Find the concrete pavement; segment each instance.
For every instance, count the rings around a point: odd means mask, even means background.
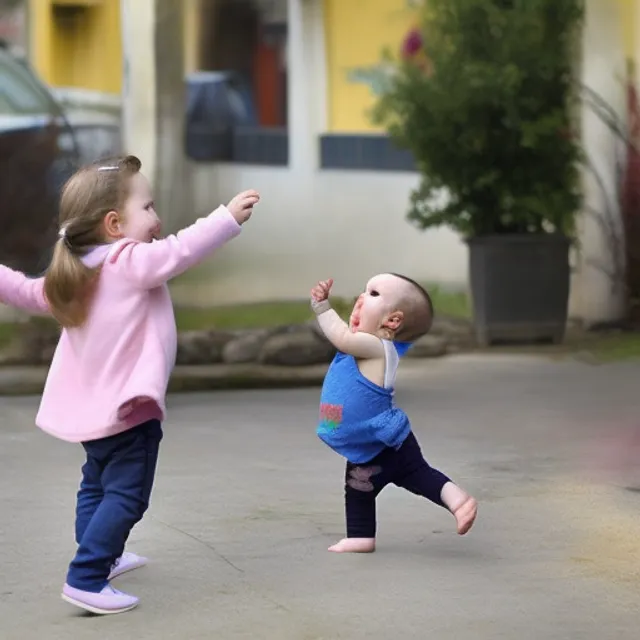
[[[153,564],[118,580],[117,586],[140,596],[143,604],[134,612],[107,618],[87,617],[60,601],[59,592],[73,548],[73,506],[82,458],[81,448],[54,440],[33,428],[36,398],[0,399],[0,639],[216,640],[387,640],[391,639],[492,640],[638,639],[640,618],[640,493],[625,490],[626,479],[614,481],[594,475],[592,466],[604,451],[594,438],[635,420],[638,408],[640,364],[629,363],[594,367],[569,360],[554,361],[526,356],[468,356],[408,363],[400,379],[398,401],[407,409],[428,459],[474,493],[480,501],[479,523],[467,538],[455,536],[452,519],[445,511],[391,486],[379,498],[379,548],[373,556],[334,556],[325,549],[343,533],[342,462],[314,437],[318,390],[242,391],[172,396],[153,502],[147,518],[133,533],[129,549],[150,556]]]

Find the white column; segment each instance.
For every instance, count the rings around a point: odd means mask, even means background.
[[[309,63],[310,67],[308,77],[311,95],[311,114],[314,133],[316,139],[327,131],[328,111],[328,100],[327,69],[324,6],[324,0],[307,0],[306,22],[307,26],[307,38],[310,55]],[[319,154],[317,156],[319,163]]]
[[[625,147],[590,107],[584,105],[582,109],[582,140],[585,151],[599,177],[585,169],[583,175],[585,210],[578,221],[578,258],[572,284],[570,303],[570,315],[583,319],[588,324],[620,319],[624,309],[624,288],[612,278],[615,267],[615,254],[623,250],[623,246],[611,242],[603,230],[603,223],[620,225],[620,217],[616,163],[624,159]],[[616,5],[595,0],[588,0],[582,46],[582,82],[606,100],[624,122],[626,111],[626,89],[620,79],[625,77],[625,63],[623,45],[621,41],[622,27]],[[596,219],[596,215],[602,217],[600,222]]]
[[[324,130],[326,117],[326,77],[324,45],[324,32],[322,0],[288,0],[288,41],[287,58],[289,83],[288,87],[289,137],[289,166],[294,173],[310,175],[317,169],[319,161],[319,135]]]
[[[156,173],[156,97],[155,54],[155,0],[121,0],[121,25],[123,57],[122,125],[123,129],[123,151],[139,156],[142,161],[144,174],[153,180]]]

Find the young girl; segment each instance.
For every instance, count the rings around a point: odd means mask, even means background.
[[[67,602],[100,615],[128,611],[138,604],[137,598],[110,587],[109,578],[144,564],[144,559],[123,552],[129,533],[148,508],[162,433],[161,423],[165,415],[165,393],[176,355],[176,327],[167,281],[199,263],[216,249],[240,233],[259,197],[255,191],[242,192],[229,203],[174,235],[160,240],[160,225],[147,179],[140,173],[141,162],[132,155],[91,165],[78,171],[65,185],[61,200],[61,228],[50,267],[43,279],[31,280],[5,267],[0,268],[0,296],[3,302],[33,312],[50,312],[62,324],[62,331],[46,383],[36,422],[41,429],[65,441],[81,443],[86,453],[76,511],[76,551],[61,595]]]

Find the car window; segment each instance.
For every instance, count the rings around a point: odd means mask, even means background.
[[[11,60],[4,56],[0,56],[0,115],[37,115],[48,114],[52,112],[52,103],[47,95],[32,76],[28,68],[24,66],[19,62]]]

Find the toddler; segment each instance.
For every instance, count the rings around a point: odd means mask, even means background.
[[[333,280],[323,281],[311,290],[312,305],[323,333],[338,351],[327,373],[322,389],[318,435],[327,445],[346,459],[345,500],[347,537],[329,548],[333,552],[374,552],[376,539],[376,497],[388,483],[392,483],[448,509],[455,516],[458,534],[464,535],[473,525],[477,510],[477,502],[442,473],[425,462],[405,411],[394,406],[393,397],[396,373],[400,356],[412,342],[430,330],[434,310],[429,296],[420,285],[406,277],[387,273],[372,278],[356,302],[348,326],[331,307],[328,299]]]
[[[108,580],[145,563],[145,559],[123,552],[128,536],[149,505],[165,414],[165,394],[176,356],[177,332],[167,281],[193,267],[240,232],[242,224],[248,220],[259,197],[255,191],[247,191],[175,235],[160,240],[160,225],[147,179],[140,173],[141,163],[133,155],[89,165],[73,175],[63,189],[60,207],[61,227],[51,263],[43,279],[32,280],[6,267],[0,267],[0,300],[30,312],[51,312],[63,328],[51,365],[36,420],[38,427],[63,440],[82,444],[86,455],[77,501],[75,531],[78,547],[61,594],[67,602],[99,615],[129,611],[139,603],[137,598],[114,589]]]

